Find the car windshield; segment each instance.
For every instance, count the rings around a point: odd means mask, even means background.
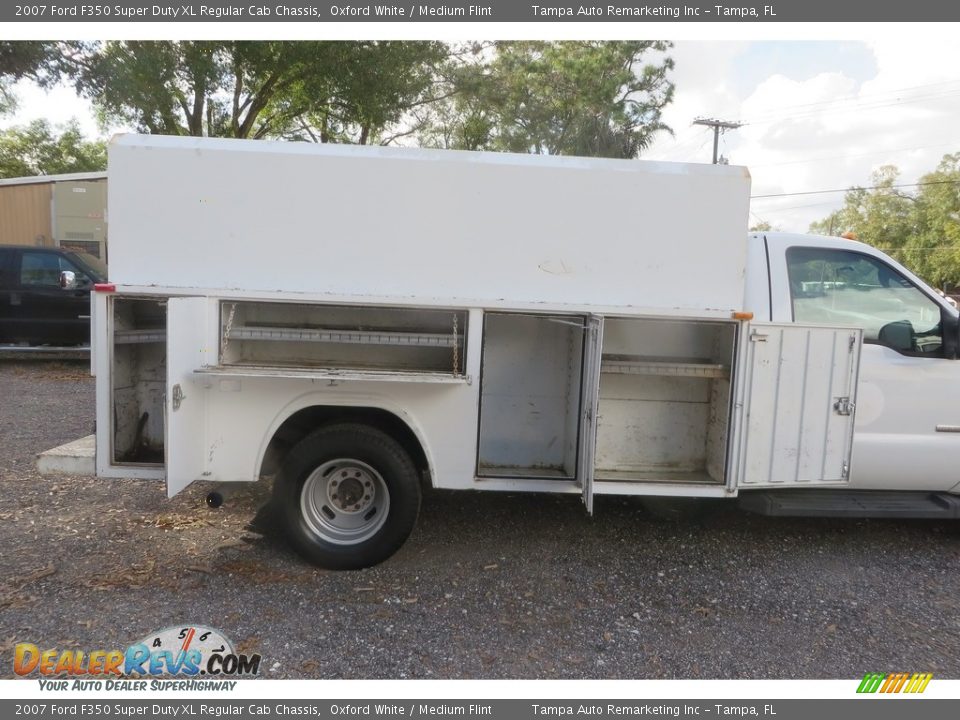
[[[84,270],[88,272],[94,282],[105,282],[107,279],[107,265],[99,258],[88,253],[82,252],[70,252],[66,255]]]

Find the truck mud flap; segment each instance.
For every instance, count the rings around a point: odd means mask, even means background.
[[[759,491],[743,492],[739,498],[739,506],[747,511],[770,516],[864,518],[900,518],[953,519],[960,518],[960,496],[943,493],[854,490],[814,490],[796,489],[789,491]]]

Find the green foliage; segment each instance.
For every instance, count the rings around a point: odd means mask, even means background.
[[[393,143],[408,135],[428,146],[635,158],[665,126],[660,114],[672,97],[670,42],[656,41],[499,42],[458,46],[426,41],[63,41],[59,42],[0,43],[0,80],[29,77],[43,83],[66,79],[93,104],[102,125],[124,125],[145,133],[246,138],[281,138],[316,142]]]
[[[104,141],[86,141],[75,121],[57,130],[44,120],[36,120],[25,126],[15,127],[0,132],[0,177],[4,178],[106,170],[106,149]]]
[[[833,235],[851,231],[860,240],[883,250],[934,285],[955,287],[960,284],[960,153],[944,155],[935,171],[921,177],[916,192],[906,193],[895,187],[900,172],[893,166],[884,166],[874,173],[871,184],[875,189],[854,188],[846,193],[844,207],[810,226],[810,232]]]
[[[245,138],[285,137],[296,140],[372,142],[389,123],[396,122],[409,107],[424,101],[433,81],[431,68],[446,56],[446,47],[438,42],[201,41],[110,41],[102,43],[61,43],[62,66],[80,94],[92,100],[104,123],[126,124],[146,133]]]
[[[673,44],[662,41],[568,41],[558,42],[526,41],[476,45],[456,58],[445,79],[450,90],[448,99],[420,117],[420,144],[437,147],[498,150],[525,153],[633,158],[649,145],[657,131],[670,131],[661,120],[662,109],[672,100],[674,86],[667,76],[674,63],[665,54]]]

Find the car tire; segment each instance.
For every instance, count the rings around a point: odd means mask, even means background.
[[[315,431],[296,444],[286,456],[274,486],[274,494],[287,536],[299,554],[314,565],[333,570],[359,569],[380,563],[395,553],[412,533],[420,507],[421,493],[417,469],[410,456],[394,438],[379,429],[361,424],[350,423],[326,426]]]

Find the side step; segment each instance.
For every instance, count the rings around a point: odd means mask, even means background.
[[[739,497],[739,504],[744,510],[770,516],[854,518],[898,518],[953,519],[960,518],[960,496],[934,492],[847,490],[820,490],[794,489],[743,492]]]
[[[82,438],[40,453],[37,457],[37,467],[40,475],[82,475],[91,476],[96,475],[95,458],[95,435],[91,434]]]

